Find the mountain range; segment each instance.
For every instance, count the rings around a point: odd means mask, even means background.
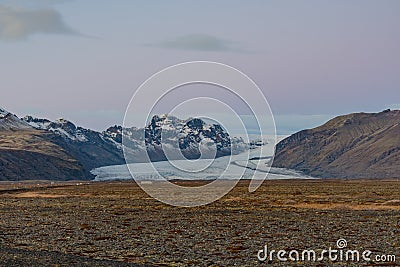
[[[145,128],[126,128],[116,125],[101,132],[79,127],[64,118],[53,121],[28,116],[21,118],[0,108],[0,180],[70,180],[74,179],[89,180],[95,177],[89,172],[95,168],[111,165],[125,164],[123,147],[129,163],[137,162],[160,161],[171,159],[196,159],[200,157],[213,158],[239,153],[253,147],[252,143],[245,143],[243,139],[232,137],[219,125],[207,123],[203,120],[195,118],[183,120],[172,116],[162,115],[154,115]],[[379,113],[356,113],[337,117],[318,127],[300,131],[277,143],[273,167],[292,169],[314,177],[327,178],[400,178],[400,110],[386,110]]]
[[[182,120],[172,116],[162,115],[154,115],[146,128],[125,128],[115,125],[101,132],[79,127],[67,120],[61,119],[54,121],[27,116],[20,118],[4,109],[0,109],[0,180],[66,180],[77,179],[88,180],[95,177],[89,172],[95,168],[102,166],[124,164],[123,146],[130,162],[145,162],[149,160],[154,161],[166,160],[167,156],[163,151],[170,150],[169,159],[178,159],[181,155],[189,159],[195,159],[201,157],[217,157],[239,153],[249,148],[249,144],[247,144],[240,138],[231,137],[220,125],[207,123],[200,119],[193,118]]]

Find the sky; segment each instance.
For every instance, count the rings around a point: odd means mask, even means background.
[[[276,120],[278,132],[287,133],[315,126],[337,115],[355,112],[376,112],[389,108],[400,109],[400,0],[278,0],[274,1],[262,0],[241,1],[237,0],[170,1],[94,0],[0,0],[0,106],[21,116],[28,114],[53,119],[64,117],[84,127],[101,130],[111,125],[122,123],[124,113],[131,98],[139,86],[154,73],[172,65],[189,61],[214,61],[229,65],[248,75],[260,88],[268,101]],[[197,87],[204,95],[213,90]],[[218,97],[225,98],[222,92]]]

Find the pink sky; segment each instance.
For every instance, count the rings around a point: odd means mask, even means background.
[[[188,1],[102,1],[22,1],[4,1],[0,6],[0,38],[1,106],[20,115],[31,114],[50,118],[65,117],[83,126],[100,129],[122,121],[122,115],[135,89],[152,74],[168,66],[187,61],[198,60],[216,61],[231,65],[249,75],[262,89],[276,115],[282,117],[282,123],[290,124],[288,117],[292,116],[294,121],[303,118],[307,127],[307,115],[334,115],[359,111],[378,111],[391,106],[398,107],[400,102],[400,26],[400,2],[395,0],[281,1]],[[323,116],[315,124],[328,118]]]

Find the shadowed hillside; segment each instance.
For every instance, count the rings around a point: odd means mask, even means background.
[[[298,132],[283,140],[277,145],[274,166],[295,169],[316,177],[357,178],[361,177],[370,178],[400,178],[400,110],[393,111],[387,110],[379,113],[358,113],[336,117],[325,124],[316,128]]]
[[[31,180],[29,179],[40,180],[46,179],[57,180],[85,179],[83,167],[78,161],[65,152],[62,148],[48,140],[50,134],[34,129],[25,129],[17,131],[11,130],[0,130],[0,180]]]
[[[84,130],[87,138],[83,140],[80,135],[76,137],[71,135],[67,131],[68,127],[76,128],[73,124],[63,121],[57,125],[49,122],[52,130],[36,128],[31,125],[26,121],[7,111],[0,109],[0,181],[31,180],[88,180],[94,178],[90,171],[93,168],[105,165],[118,164],[124,163],[122,154],[111,141],[103,140],[99,133],[88,130]],[[82,131],[85,129],[78,129]]]

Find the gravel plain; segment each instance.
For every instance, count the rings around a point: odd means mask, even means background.
[[[278,181],[266,181],[254,194],[247,191],[248,181],[242,181],[225,197],[209,205],[195,208],[180,208],[166,205],[149,197],[133,182],[77,182],[55,183],[44,182],[32,183],[0,183],[0,266],[400,266],[400,180],[283,180]],[[331,261],[327,259],[318,262],[296,261],[280,262],[275,256],[272,261],[259,261],[256,254],[267,245],[269,250],[299,250],[312,249],[318,252],[329,247],[336,248],[336,241],[343,238],[347,241],[346,249],[371,250],[374,255],[396,255],[396,262],[359,261]],[[199,186],[205,182],[177,182],[185,186]]]

